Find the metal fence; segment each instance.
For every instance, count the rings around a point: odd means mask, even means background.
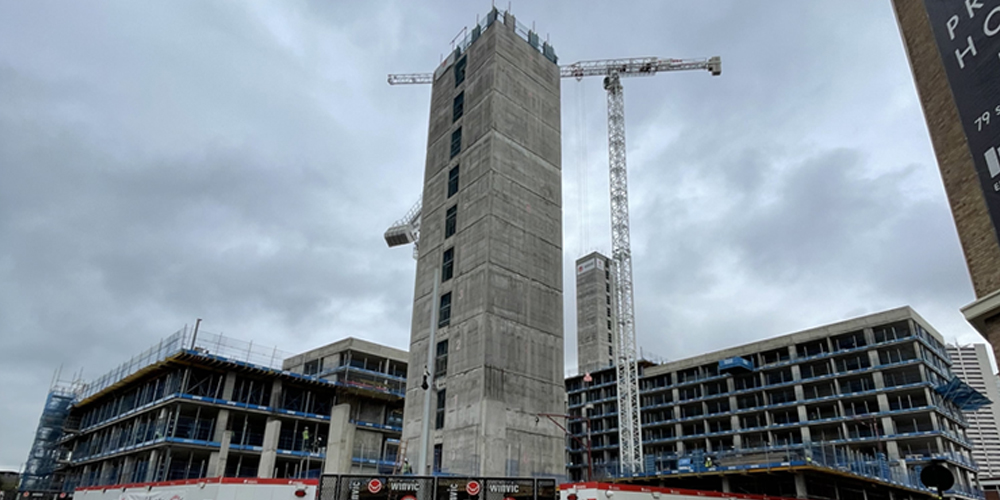
[[[82,386],[77,392],[77,399],[82,400],[98,393],[146,367],[164,360],[184,350],[189,349],[205,354],[223,357],[230,360],[243,362],[267,368],[281,370],[283,360],[290,357],[292,353],[261,345],[201,330],[196,333],[193,328],[186,327],[163,339],[158,343],[102,376]]]

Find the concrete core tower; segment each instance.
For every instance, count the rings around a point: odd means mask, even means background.
[[[514,16],[494,11],[437,70],[433,82],[419,252],[415,288],[403,441],[411,463],[418,457],[424,405],[423,373],[427,360],[432,313],[436,312],[435,381],[432,387],[428,463],[448,473],[475,475],[565,475],[565,435],[539,413],[564,413],[565,398],[563,360],[560,91],[560,76],[554,52],[548,44],[539,44],[537,35],[517,27]],[[441,270],[437,295],[433,295],[435,270]]]

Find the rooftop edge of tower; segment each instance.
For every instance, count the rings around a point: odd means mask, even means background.
[[[479,39],[483,32],[496,26],[501,25],[511,30],[532,47],[554,64],[558,64],[558,57],[553,46],[546,41],[541,41],[538,33],[517,21],[515,16],[508,11],[500,11],[494,6],[482,20],[478,19],[474,28],[470,32],[467,27],[463,28],[452,42],[453,48],[449,54],[434,71],[434,82],[468,51],[469,47]]]

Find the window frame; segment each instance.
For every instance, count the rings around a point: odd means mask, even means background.
[[[447,396],[446,389],[441,389],[437,391],[437,404],[435,412],[435,430],[439,430],[444,428]]]
[[[442,327],[450,325],[451,312],[452,306],[452,292],[448,292],[441,295],[439,299],[438,314],[438,327]]]
[[[455,261],[454,254],[455,247],[450,247],[442,252],[442,265],[441,282],[443,283],[451,279],[454,275],[454,265]]]
[[[455,122],[464,115],[464,90],[456,95],[453,100],[453,123]]]
[[[457,204],[447,209],[446,212],[444,234],[445,239],[449,238],[454,235],[457,231]]]
[[[447,198],[450,198],[456,194],[457,194],[459,188],[460,170],[460,165],[456,165],[450,169],[448,173],[447,188]]]
[[[462,127],[457,127],[452,133],[451,137],[450,154],[450,158],[454,158],[456,156],[461,153],[462,149],[461,145],[462,141]]]

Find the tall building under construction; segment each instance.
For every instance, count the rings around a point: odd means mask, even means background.
[[[611,262],[609,258],[598,252],[593,252],[576,260],[577,335],[578,369],[579,373],[587,373],[612,366],[614,362],[613,351],[614,326],[617,322],[613,305]]]
[[[539,415],[564,413],[563,359],[560,90],[560,74],[553,48],[517,23],[513,15],[493,10],[434,72],[423,195],[423,206],[414,300],[403,439],[411,462],[419,456],[426,390],[430,390],[428,468],[455,474],[502,475],[562,475],[566,469],[564,432]],[[433,382],[422,388],[430,350],[434,357]],[[433,317],[434,345],[429,346]]]

